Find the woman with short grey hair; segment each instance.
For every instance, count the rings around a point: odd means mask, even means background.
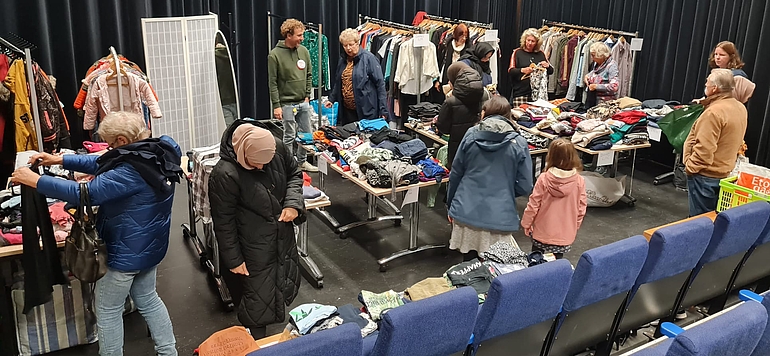
[[[617,99],[617,95],[619,87],[618,70],[617,64],[611,57],[611,53],[609,48],[604,42],[598,42],[591,45],[590,50],[590,54],[593,61],[590,72],[585,76],[584,81],[588,89],[586,103],[586,109],[603,102]]]
[[[155,344],[155,351],[158,355],[177,356],[175,339],[172,324],[165,305],[156,292],[157,265],[165,258],[168,247],[175,183],[179,183],[181,172],[181,150],[171,137],[151,138],[141,115],[127,112],[113,112],[105,116],[99,126],[98,133],[109,145],[110,150],[102,155],[67,155],[59,156],[43,153],[32,156],[30,162],[38,162],[43,166],[63,165],[64,169],[95,175],[94,179],[86,183],[91,203],[100,208],[96,219],[96,227],[107,248],[107,273],[95,283],[95,305],[100,355],[123,355],[123,315],[125,299],[130,295],[147,324]],[[13,173],[11,180],[37,189],[43,195],[75,204],[80,202],[81,186],[79,182],[59,179],[49,176],[40,176],[27,167],[21,167]]]
[[[333,88],[325,107],[330,108],[334,102],[341,102],[338,114],[338,127],[362,119],[388,118],[387,100],[383,75],[379,60],[371,53],[365,49],[361,48],[359,32],[349,28],[342,31],[339,37],[341,46],[345,54],[340,58],[333,84]]]

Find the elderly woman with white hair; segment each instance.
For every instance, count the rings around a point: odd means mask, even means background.
[[[95,175],[94,179],[86,183],[91,203],[99,207],[96,224],[99,235],[106,243],[108,272],[95,283],[95,309],[97,320],[100,355],[123,355],[123,316],[125,299],[130,295],[150,328],[157,355],[177,355],[172,324],[165,305],[156,292],[157,265],[162,261],[167,252],[175,187],[182,173],[180,147],[169,137],[151,138],[141,115],[127,112],[114,112],[104,116],[97,133],[109,144],[110,150],[102,155],[67,155],[59,156],[43,153],[32,156],[30,162],[39,162],[43,166],[62,165],[65,169]],[[24,166],[13,173],[12,180],[34,188],[43,195],[76,204],[80,203],[81,185],[77,182],[39,175]]]
[[[360,47],[360,35],[356,30],[348,28],[340,33],[339,40],[345,54],[340,60],[337,68],[332,91],[326,106],[331,107],[334,102],[341,101],[338,117],[338,125],[340,126],[363,119],[388,118],[387,100],[383,75],[379,61],[372,53]]]
[[[617,63],[611,57],[611,53],[609,48],[604,42],[598,42],[591,45],[590,50],[590,55],[594,63],[591,65],[589,73],[585,76],[584,80],[588,90],[588,96],[586,100],[586,107],[589,108],[603,102],[617,99],[617,95],[619,87],[618,70]]]
[[[512,86],[512,90],[510,100],[511,106],[516,107],[531,100],[533,94],[531,79],[532,73],[538,68],[546,70],[547,75],[552,75],[554,70],[546,58],[545,54],[541,50],[542,42],[541,33],[532,27],[524,31],[520,39],[520,47],[514,50],[512,54],[508,71]]]

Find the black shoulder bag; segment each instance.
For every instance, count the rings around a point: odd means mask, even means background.
[[[103,240],[99,238],[95,225],[95,215],[92,208],[87,183],[80,183],[80,203],[77,211],[74,216],[75,220],[69,236],[66,240],[65,245],[65,257],[66,263],[70,271],[78,280],[88,283],[94,283],[106,274],[107,270],[107,254],[106,247]]]

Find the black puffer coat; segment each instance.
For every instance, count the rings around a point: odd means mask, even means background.
[[[476,71],[471,68],[464,68],[460,70],[453,86],[452,96],[448,97],[440,109],[437,122],[437,128],[441,134],[449,134],[450,138],[448,144],[448,168],[450,167],[459,146],[467,130],[479,121],[482,104],[483,93],[484,91],[481,77]]]
[[[288,153],[281,140],[276,139],[276,153],[272,161],[260,170],[246,170],[237,161],[232,142],[232,134],[238,126],[253,124],[268,129],[256,121],[248,119],[241,119],[232,124],[223,135],[220,151],[221,158],[209,176],[209,198],[214,229],[219,245],[222,267],[231,269],[245,263],[250,276],[244,278],[243,294],[238,310],[239,321],[246,326],[261,326],[284,321],[285,307],[292,303],[298,292],[300,280],[298,255],[293,224],[278,221],[283,208],[295,208],[300,213],[293,223],[300,224],[305,218],[304,200],[302,194],[303,176],[294,159]]]

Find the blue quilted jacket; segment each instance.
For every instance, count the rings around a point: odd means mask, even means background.
[[[120,160],[110,169],[98,174],[100,164],[96,162],[99,156],[87,155],[64,155],[63,168],[88,174],[97,174],[88,185],[92,205],[99,206],[96,223],[99,234],[107,246],[109,268],[121,271],[138,271],[150,268],[160,263],[165,256],[168,247],[174,191],[173,179],[163,183],[171,188],[160,191],[154,188],[145,180],[150,177],[134,167],[130,161]],[[75,204],[79,204],[80,188],[77,182],[42,176],[38,182],[37,191],[48,197],[59,199]],[[181,159],[181,152],[177,144],[169,137],[164,136],[154,141],[163,141],[167,144],[162,146],[171,162],[165,161],[163,156],[151,156],[151,164],[160,167],[165,165],[178,167]],[[105,165],[111,162],[100,162]]]

